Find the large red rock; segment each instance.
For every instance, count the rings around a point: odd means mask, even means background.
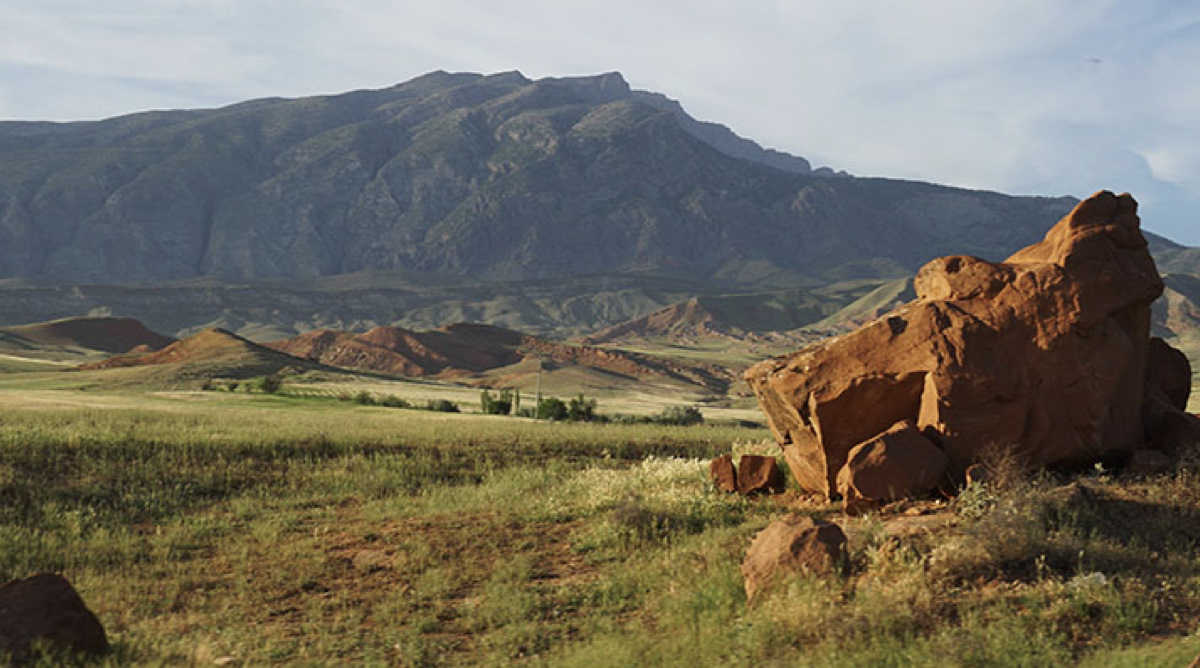
[[[849,453],[847,462],[838,475],[837,486],[847,512],[854,513],[889,502],[926,493],[934,488],[943,477],[949,462],[945,453],[922,433],[912,421],[902,421],[883,433],[853,448]]]
[[[1010,447],[1031,466],[1083,464],[1143,447],[1142,409],[1150,333],[1150,305],[1164,289],[1143,237],[1133,197],[1103,191],[1086,200],[1050,230],[1044,239],[998,264],[967,256],[942,257],[925,265],[915,279],[916,301],[848,335],[817,343],[791,355],[767,360],[745,374],[798,483],[805,489],[827,495],[835,494],[837,477],[853,448],[900,421],[911,420],[940,446],[949,458],[948,473],[958,481],[984,448]]]
[[[84,653],[104,653],[109,647],[105,631],[94,614],[90,611],[66,579],[55,574],[40,574],[25,579],[11,581],[0,587],[0,655],[9,654],[16,662],[29,659],[34,641],[41,641],[61,649]]]
[[[748,550],[741,568],[744,578],[744,585],[748,601],[783,577],[803,572],[818,574],[830,574],[845,562],[846,535],[837,524],[803,515],[794,514],[771,523],[756,536]]]

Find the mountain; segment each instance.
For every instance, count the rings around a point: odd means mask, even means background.
[[[833,295],[819,291],[797,290],[693,297],[670,305],[647,315],[622,322],[581,338],[583,343],[596,344],[662,339],[682,342],[706,338],[740,339],[757,333],[787,331],[805,327],[838,311],[844,306],[845,294]]]
[[[532,81],[516,72],[487,76],[438,72],[390,88],[292,100],[263,99],[214,110],[152,112],[83,124],[0,122],[0,275],[56,284],[156,283],[211,278],[225,282],[292,281],[367,272],[408,272],[443,280],[518,281],[600,275],[655,275],[726,287],[815,285],[855,277],[895,278],[910,273],[928,258],[952,252],[1001,257],[1041,233],[1072,206],[1071,199],[1022,198],[886,179],[826,178],[807,170],[806,163],[763,150],[712,124],[700,124],[664,97],[632,90],[619,75]]]
[[[691,118],[680,104],[660,93],[635,90],[618,74],[533,80],[514,72],[493,75],[434,73],[388,88],[317,97],[255,100],[219,109],[149,112],[94,122],[62,123],[0,122],[0,325],[84,315],[134,317],[157,331],[181,337],[220,327],[260,341],[287,338],[317,329],[363,332],[379,326],[428,331],[456,321],[484,322],[537,335],[593,336],[595,341],[792,331],[798,327],[831,332],[877,314],[905,295],[903,282],[931,257],[955,253],[999,259],[1036,240],[1076,202],[1071,198],[1016,197],[905,181],[850,176],[759,145],[723,126]],[[1200,276],[1200,252],[1148,234],[1158,265],[1167,276]]]

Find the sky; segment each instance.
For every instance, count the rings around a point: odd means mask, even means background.
[[[723,124],[755,141],[855,175],[913,179],[1013,194],[1084,197],[1100,189],[1131,192],[1140,202],[1144,227],[1187,245],[1200,246],[1200,3],[1190,1],[1024,0],[622,0],[425,0],[0,0],[0,120],[90,120],[150,109],[215,107],[257,97],[297,97],[389,86],[434,70],[490,73],[517,70],[532,78],[621,72],[634,88],[660,92],[680,101],[693,117]]]

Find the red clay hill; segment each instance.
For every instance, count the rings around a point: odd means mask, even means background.
[[[257,344],[225,330],[216,328],[205,330],[153,352],[121,355],[99,362],[85,364],[75,368],[82,370],[96,370],[174,365],[180,368],[183,376],[240,378],[272,374],[286,368],[307,369],[321,366]]]
[[[454,324],[432,331],[416,332],[394,327],[376,327],[362,334],[320,329],[286,340],[257,344],[222,329],[209,329],[151,352],[135,351],[99,362],[82,365],[80,371],[165,365],[190,366],[193,375],[202,375],[200,367],[219,376],[242,377],[274,373],[283,368],[342,368],[409,377],[456,377],[487,372],[519,364],[526,359],[539,358],[546,362],[578,366],[631,378],[664,377],[715,390],[727,389],[733,374],[717,367],[674,362],[634,353],[558,343],[493,326],[474,324]]]
[[[174,339],[151,331],[137,320],[125,318],[99,317],[74,317],[39,323],[0,328],[4,332],[34,344],[67,347],[75,347],[112,353],[125,353],[133,350],[144,351],[158,350],[174,343]]]
[[[571,346],[488,325],[459,323],[423,333],[393,327],[377,327],[361,334],[327,330],[317,330],[286,340],[267,343],[269,347],[297,357],[331,366],[360,369],[405,376],[447,376],[470,372],[484,372],[513,365],[531,356],[563,364],[571,364],[630,377],[663,376],[709,387],[728,385],[729,373],[715,368],[671,363],[648,356],[587,346]]]

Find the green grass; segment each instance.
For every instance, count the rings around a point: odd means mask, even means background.
[[[64,573],[103,622],[115,646],[108,665],[208,665],[228,657],[233,665],[783,665],[842,666],[1174,665],[1200,652],[1200,560],[1197,555],[1200,473],[1193,465],[1159,478],[1123,480],[1099,473],[1084,479],[1084,493],[1047,477],[1002,489],[974,488],[947,510],[944,503],[907,504],[866,518],[840,519],[835,506],[785,497],[747,499],[717,493],[707,480],[707,457],[769,450],[766,431],[704,426],[548,424],[503,417],[438,414],[325,400],[218,392],[133,395],[41,389],[0,396],[0,581],[49,570]],[[843,522],[850,537],[851,565],[846,575],[792,578],[751,606],[745,600],[738,565],[754,532],[794,508]],[[930,518],[940,520],[913,531],[903,527]]]

